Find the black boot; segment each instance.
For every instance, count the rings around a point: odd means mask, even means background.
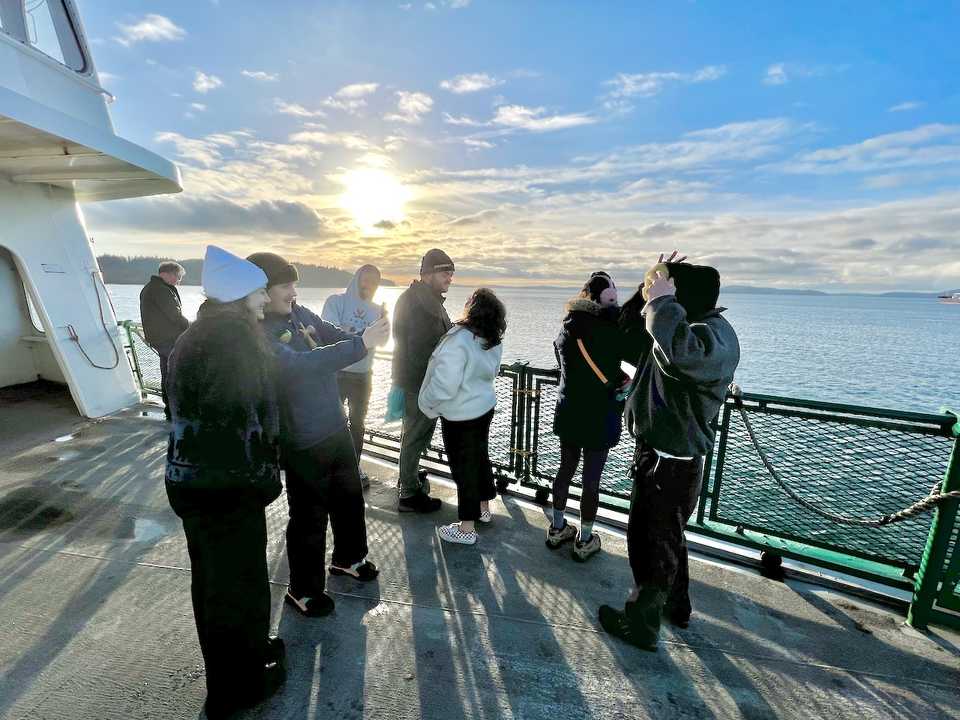
[[[644,588],[640,592],[636,601],[629,601],[625,603],[624,611],[619,611],[609,606],[600,606],[599,617],[601,624],[607,632],[647,651],[656,652],[660,626],[660,618],[667,592],[653,588]]]

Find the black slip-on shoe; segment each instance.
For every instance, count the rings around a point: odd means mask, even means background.
[[[420,492],[408,498],[400,498],[398,502],[398,511],[402,513],[405,512],[412,512],[420,514],[431,513],[437,511],[442,507],[442,503],[440,499],[431,497],[424,493]]]
[[[308,617],[322,617],[328,615],[334,610],[335,606],[333,598],[322,592],[314,596],[295,596],[288,590],[284,597],[284,601],[300,613]]]
[[[355,569],[351,568],[345,568],[333,565],[329,567],[330,575],[351,577],[364,582],[368,582],[376,579],[379,574],[379,570],[373,562],[369,561],[365,561]]]
[[[644,650],[651,652],[657,652],[657,645],[658,633],[647,629],[637,627],[635,623],[631,623],[625,612],[617,610],[609,605],[603,605],[598,609],[599,621],[606,632]]]

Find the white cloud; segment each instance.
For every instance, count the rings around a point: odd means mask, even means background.
[[[431,111],[433,104],[433,99],[427,94],[420,92],[397,91],[398,103],[397,113],[389,114],[385,116],[384,120],[401,122],[409,124],[417,124],[421,122],[423,116]]]
[[[274,108],[277,113],[282,114],[305,118],[320,117],[325,117],[325,113],[320,110],[310,110],[299,104],[287,102],[279,98],[274,98]]]
[[[481,139],[466,137],[463,140],[463,144],[472,150],[491,149],[496,147],[494,143]]]
[[[923,107],[924,103],[916,101],[906,101],[888,108],[888,112],[902,112],[914,110]]]
[[[214,75],[208,75],[201,71],[196,71],[195,77],[193,83],[193,87],[196,92],[203,94],[222,86],[223,82],[220,78]]]
[[[241,70],[241,75],[262,82],[274,82],[279,80],[279,74],[262,71],[254,71],[243,69],[245,70]]]
[[[139,42],[180,41],[187,35],[186,31],[164,16],[156,14],[148,14],[141,19],[129,25],[118,23],[121,35],[114,39],[119,43],[128,47]]]
[[[366,97],[375,92],[380,85],[376,83],[355,83],[341,88],[333,95],[323,100],[321,104],[325,107],[344,111],[353,114],[358,114],[367,104]]]
[[[402,4],[398,5],[398,8],[404,11],[408,11],[412,9],[412,4],[410,3],[404,3],[406,4]]]
[[[350,84],[340,88],[335,94],[335,97],[342,98],[357,98],[364,97],[373,93],[378,89],[379,84],[371,82],[369,83],[358,83]]]
[[[881,135],[853,144],[802,153],[791,160],[774,167],[788,173],[824,175],[831,174],[883,171],[900,168],[921,167],[960,163],[960,125],[928,124],[911,130]]]
[[[604,85],[612,88],[609,94],[609,98],[616,100],[637,96],[642,97],[651,97],[660,93],[667,84],[696,84],[718,80],[725,75],[727,71],[725,66],[710,65],[701,68],[692,73],[670,72],[655,72],[631,74],[621,73],[609,80],[605,81]]]
[[[217,143],[205,139],[189,138],[175,132],[160,132],[155,135],[154,140],[159,143],[170,143],[174,145],[177,156],[196,163],[204,167],[212,167],[223,159]]]
[[[476,120],[475,120],[467,116],[458,116],[460,117],[453,116],[448,113],[444,112],[442,116],[444,122],[451,125],[460,126],[479,127],[487,124]]]
[[[797,78],[806,78],[819,77],[835,73],[842,72],[847,69],[848,65],[807,65],[799,63],[787,63],[781,62],[769,65],[763,78],[763,83],[769,85],[783,85]]]
[[[769,85],[777,85],[786,84],[789,80],[784,63],[779,63],[768,66],[763,82]]]
[[[190,105],[191,109],[199,112],[203,112],[207,110],[207,105],[200,103],[191,103]]]
[[[102,85],[108,84],[112,84],[120,80],[120,76],[114,74],[109,72],[97,70],[97,74]]]
[[[295,143],[304,143],[325,146],[338,146],[350,150],[369,150],[374,149],[374,145],[361,135],[349,132],[328,132],[317,130],[311,130],[293,133],[289,139]]]
[[[519,105],[508,105],[499,107],[492,121],[493,124],[536,132],[551,131],[596,123],[599,118],[581,113],[561,115],[544,116],[545,108],[541,107],[531,108]]]
[[[503,80],[493,77],[485,73],[475,73],[471,74],[464,74],[458,75],[451,79],[440,82],[440,87],[456,94],[463,94],[476,92],[499,86],[505,83]]]
[[[444,0],[443,5],[452,9],[462,9],[468,7],[471,3],[472,0]]]

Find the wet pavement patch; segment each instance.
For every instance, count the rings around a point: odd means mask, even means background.
[[[70,508],[75,506],[85,498],[85,493],[57,488],[47,485],[20,487],[0,497],[0,531],[15,530],[27,532],[43,530],[65,524],[74,519],[74,515]]]

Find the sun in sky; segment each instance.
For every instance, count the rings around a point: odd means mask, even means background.
[[[344,189],[339,201],[340,207],[350,212],[357,226],[365,233],[373,233],[381,230],[384,223],[398,223],[405,218],[405,207],[412,197],[412,192],[390,173],[379,169],[355,169],[345,173],[342,178]]]

